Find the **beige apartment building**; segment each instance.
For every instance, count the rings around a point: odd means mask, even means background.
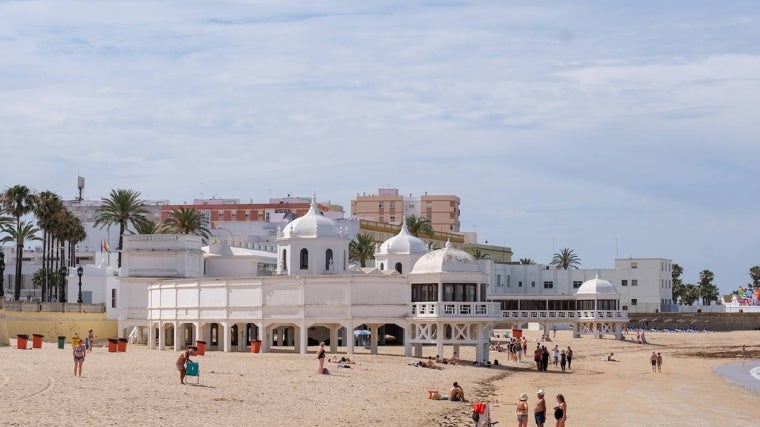
[[[356,199],[351,201],[351,215],[360,219],[390,224],[399,225],[405,216],[421,216],[429,220],[434,231],[446,233],[460,233],[460,198],[454,195],[434,195],[406,196],[399,194],[399,189],[381,188],[376,195],[357,194]]]

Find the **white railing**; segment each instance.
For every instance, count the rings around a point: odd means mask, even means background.
[[[618,310],[592,311],[588,310],[572,311],[544,310],[501,310],[501,317],[510,319],[533,320],[565,320],[588,319],[614,319],[623,320],[628,318],[628,311]]]
[[[412,304],[412,316],[417,317],[430,317],[449,318],[456,317],[460,318],[467,317],[479,318],[486,317],[500,317],[499,303],[485,302],[417,302]]]

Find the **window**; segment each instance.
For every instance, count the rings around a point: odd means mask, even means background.
[[[287,271],[287,250],[283,249],[282,252],[282,269],[283,271]]]
[[[532,281],[531,283],[531,287],[535,288],[535,281]]]
[[[443,285],[443,301],[457,301],[461,302],[466,301],[476,301],[476,291],[477,289],[475,284],[448,283]]]
[[[415,204],[413,203],[409,203],[407,206],[408,209],[413,209],[415,208]]]
[[[632,279],[631,282],[631,286],[637,286],[638,282],[637,284],[637,279]]]
[[[265,222],[270,222],[270,213],[268,212],[266,212],[265,217]]]
[[[111,292],[111,306],[112,308],[116,308],[117,300],[117,291],[116,289],[112,289]]]
[[[621,280],[621,286],[628,286],[628,281],[626,279],[622,279],[624,280]]]
[[[553,281],[544,281],[543,284],[544,289],[552,289],[553,287]]]
[[[333,253],[332,249],[327,249],[325,255],[325,270],[328,271],[332,271],[333,259]]]
[[[637,304],[637,299],[631,299],[631,304],[632,306],[636,306]]]
[[[497,276],[497,286],[500,287],[502,286],[502,277],[499,273]]]
[[[396,220],[394,215],[391,215],[390,217],[390,221],[393,222]]]
[[[637,269],[637,262],[631,262],[631,269]]]
[[[398,273],[402,273],[403,271],[402,264],[401,262],[397,262],[395,265],[395,269]]]
[[[594,301],[592,300],[580,300],[578,301],[577,302],[577,309],[580,310],[594,310]]]
[[[380,270],[383,271],[385,269],[384,264],[385,263],[380,263]]]
[[[522,281],[518,281],[518,287],[522,287],[523,286]]]
[[[580,281],[574,281],[573,280],[572,285],[574,289],[578,289],[582,284],[582,282]]]
[[[224,216],[224,211],[219,211],[218,213],[218,217],[221,218],[225,217]]]
[[[384,217],[385,216],[381,215],[379,217],[379,222],[383,222],[384,221]]]
[[[245,215],[246,218],[250,217],[250,212],[246,212]]]
[[[378,208],[381,209],[385,208],[384,207],[384,203],[383,202],[379,202],[378,204]]]
[[[437,301],[437,284],[412,284],[412,302],[432,302]]]
[[[395,209],[395,202],[389,202],[389,208],[391,209]]]
[[[308,256],[308,250],[304,248],[305,249],[301,249],[300,254],[300,269],[308,269],[308,261],[309,263]]]

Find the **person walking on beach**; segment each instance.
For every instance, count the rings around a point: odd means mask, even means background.
[[[519,427],[527,427],[528,419],[528,398],[527,394],[523,393],[520,397],[516,405],[517,425]]]
[[[552,349],[552,354],[553,366],[556,367],[558,366],[559,360],[559,352],[558,345],[554,345],[556,346]]]
[[[567,361],[567,355],[564,349],[561,353],[560,356],[560,365],[562,372],[565,372]]]
[[[537,427],[543,427],[546,419],[546,406],[544,398],[544,390],[538,390],[537,394],[538,400],[534,408],[534,417]]]
[[[195,355],[195,348],[190,346],[186,351],[181,353],[176,362],[176,366],[180,373],[180,380],[181,384],[185,384],[185,379],[187,371],[186,366],[188,362],[193,362],[190,358],[191,355]]]
[[[554,415],[556,422],[555,427],[564,427],[567,415],[567,407],[564,396],[562,394],[558,394],[556,397],[558,404],[554,408]]]
[[[74,365],[74,376],[77,376],[77,371],[79,377],[81,377],[83,364],[86,356],[86,351],[84,343],[80,340],[77,345],[73,351]]]
[[[93,346],[94,342],[94,334],[93,329],[89,329],[87,340],[87,344],[86,349],[87,347],[87,352],[92,353]]]
[[[741,353],[741,357],[744,358],[746,358],[747,354],[746,349],[746,345],[742,345]]]
[[[657,354],[653,351],[650,357],[650,361],[652,370],[652,372],[656,372],[657,358]]]
[[[320,347],[317,353],[318,365],[318,374],[324,374],[324,364],[326,351],[325,350],[325,343],[321,341],[320,346]]]
[[[567,366],[568,370],[571,370],[571,364],[573,356],[573,350],[568,345],[566,353],[567,359]]]
[[[661,355],[658,351],[656,361],[657,372],[660,373],[661,373],[662,361],[663,360]]]

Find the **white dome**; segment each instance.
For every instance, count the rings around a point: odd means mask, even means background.
[[[578,288],[577,295],[585,295],[589,296],[598,295],[611,295],[618,296],[618,292],[616,290],[614,286],[611,282],[601,279],[600,280],[597,275],[594,279],[589,280],[585,282]]]
[[[427,246],[424,241],[410,234],[405,221],[403,221],[401,231],[395,236],[390,238],[381,244],[379,249],[378,254],[408,254],[419,255],[427,253]]]
[[[428,253],[422,256],[415,264],[410,274],[439,273],[481,273],[477,263],[473,256],[466,252],[455,248],[451,246],[450,242],[447,242],[445,247]]]
[[[284,226],[282,233],[282,238],[330,238],[341,237],[340,229],[335,221],[319,213],[316,203],[316,196],[313,196],[309,211],[303,216],[296,219]]]

